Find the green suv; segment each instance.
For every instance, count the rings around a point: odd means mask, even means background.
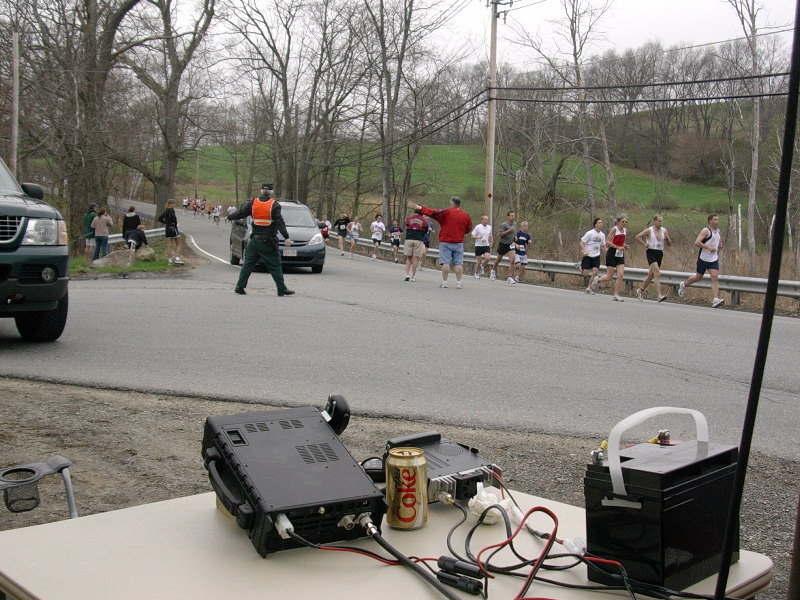
[[[36,184],[18,184],[4,162],[0,158],[0,318],[14,317],[18,331],[24,340],[39,342],[57,340],[62,333],[66,322],[68,309],[68,241],[66,224],[57,210],[42,201],[44,189]]]

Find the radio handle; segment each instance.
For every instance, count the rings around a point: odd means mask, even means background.
[[[209,453],[207,464],[209,475],[209,479],[215,491],[219,496],[222,503],[225,507],[236,520],[237,524],[244,529],[248,528],[254,512],[247,501],[240,501],[238,497],[227,487],[219,473],[213,453]]]

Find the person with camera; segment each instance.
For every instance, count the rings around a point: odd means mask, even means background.
[[[252,231],[238,281],[234,290],[236,294],[246,295],[245,289],[252,271],[260,261],[271,275],[276,285],[278,296],[289,296],[296,293],[286,287],[283,275],[277,233],[283,235],[285,247],[290,247],[292,243],[283,218],[279,202],[273,198],[273,184],[266,183],[261,186],[260,196],[248,201],[229,217],[232,221],[252,217]]]

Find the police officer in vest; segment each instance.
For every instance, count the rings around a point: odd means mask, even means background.
[[[251,236],[246,249],[246,254],[237,284],[234,293],[244,295],[248,280],[255,266],[260,262],[266,266],[276,284],[278,296],[289,296],[296,293],[285,286],[281,263],[281,257],[278,245],[277,232],[283,236],[285,246],[291,246],[291,241],[281,213],[281,206],[272,196],[273,188],[272,184],[266,183],[261,186],[260,196],[245,203],[228,218],[232,220],[244,219],[249,216],[253,218]]]

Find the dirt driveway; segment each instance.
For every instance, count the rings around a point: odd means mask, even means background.
[[[210,487],[200,455],[203,422],[206,417],[258,410],[258,405],[97,389],[6,378],[0,378],[0,465],[5,466],[40,460],[59,453],[74,462],[72,471],[79,514],[84,515],[209,491]],[[415,431],[438,430],[446,437],[474,447],[503,468],[511,488],[559,501],[583,506],[583,477],[588,454],[600,441],[545,434],[445,427],[430,423],[359,417],[356,405],[349,426],[341,438],[358,461],[381,453],[386,439]],[[776,565],[776,578],[770,591],[758,597],[763,600],[785,600],[800,478],[800,463],[752,455],[741,521],[742,547],[769,555]],[[0,507],[0,530],[42,523],[67,517],[60,477],[41,480],[42,507],[28,513],[13,514]],[[325,397],[313,403],[323,408]]]

